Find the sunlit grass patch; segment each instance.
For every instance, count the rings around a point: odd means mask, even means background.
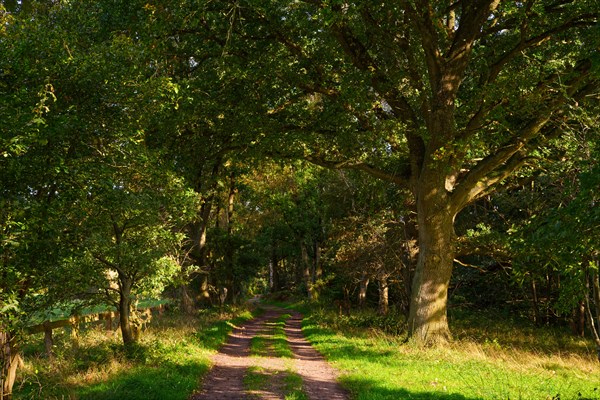
[[[285,371],[281,371],[266,369],[261,367],[251,366],[247,371],[244,377],[244,387],[249,393],[251,397],[254,396],[260,398],[262,393],[268,393],[275,394],[279,397],[282,396],[287,400],[307,400],[308,398],[302,389],[303,382],[301,377],[297,374],[289,369]]]
[[[328,322],[333,318],[320,311],[305,320],[303,329],[309,340],[331,361],[344,372],[341,381],[352,393],[356,399],[569,399],[600,399],[600,366],[589,362],[586,356],[572,351],[567,354],[558,350],[553,353],[546,347],[538,351],[532,346],[507,345],[509,339],[499,335],[496,341],[485,340],[491,330],[481,329],[482,339],[460,337],[452,344],[443,348],[427,349],[404,343],[404,337],[386,334],[382,331],[364,328],[345,329],[338,321],[331,327]]]
[[[250,351],[252,355],[262,357],[267,357],[269,354],[269,336],[267,335],[260,334],[251,338],[250,345]]]
[[[265,369],[261,367],[253,366],[249,367],[243,379],[244,386],[246,390],[251,391],[257,391],[262,390],[267,387],[270,379],[270,374],[266,373]]]
[[[273,321],[265,323],[266,327],[262,332],[251,339],[250,346],[251,355],[265,357],[270,356],[284,358],[293,358],[294,356],[286,337],[285,330],[285,321],[290,318],[290,314],[283,314]]]
[[[307,400],[308,396],[302,391],[303,383],[301,376],[297,374],[288,371],[284,377],[283,381],[285,385],[285,400]]]

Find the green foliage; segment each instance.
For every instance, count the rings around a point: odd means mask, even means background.
[[[302,390],[302,378],[297,374],[289,370],[285,371],[273,371],[258,367],[249,367],[244,377],[244,385],[246,390],[250,391],[250,398],[253,398],[252,392],[259,392],[267,389],[273,391],[276,387],[275,391],[281,394],[285,400],[308,400],[307,396]]]
[[[380,331],[392,336],[396,336],[399,338],[406,337],[407,332],[406,321],[406,317],[403,312],[395,308],[390,309],[387,315],[380,315],[375,310],[367,309],[360,309],[352,310],[350,315],[336,315],[326,308],[316,309],[311,310],[312,318],[323,322],[323,324],[335,330],[342,332],[354,332],[357,330],[369,330]]]
[[[270,357],[293,358],[293,353],[287,340],[284,330],[286,320],[290,318],[289,314],[282,315],[272,322],[267,323],[267,329],[251,339],[250,347],[252,355]]]

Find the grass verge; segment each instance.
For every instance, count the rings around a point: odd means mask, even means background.
[[[231,309],[224,311],[207,310],[193,317],[170,314],[155,318],[137,345],[125,351],[118,331],[110,331],[94,328],[83,333],[77,345],[71,342],[67,334],[55,332],[55,348],[56,358],[52,361],[43,356],[43,341],[38,337],[32,337],[30,342],[24,347],[26,365],[19,373],[19,380],[15,386],[14,400],[31,399],[87,399],[102,400],[106,399],[151,400],[185,400],[198,388],[199,380],[210,368],[210,355],[222,344],[233,327],[253,317],[249,311],[241,309]]]
[[[600,367],[592,356],[576,351],[577,346],[552,348],[545,342],[540,347],[532,346],[533,339],[516,340],[522,333],[517,329],[508,330],[498,326],[501,322],[490,320],[488,327],[480,327],[476,330],[463,330],[459,321],[455,322],[459,336],[455,342],[443,348],[427,349],[403,343],[402,337],[388,334],[378,329],[355,328],[350,317],[346,319],[322,310],[309,310],[304,308],[305,318],[303,330],[309,341],[343,372],[341,383],[351,391],[353,398],[361,400],[400,399],[466,400],[483,399],[564,399],[600,399]],[[542,332],[537,332],[537,337],[543,340],[545,336]],[[519,345],[520,341],[529,345]]]

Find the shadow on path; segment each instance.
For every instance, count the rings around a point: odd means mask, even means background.
[[[264,314],[234,330],[221,350],[212,358],[213,367],[203,382],[202,391],[191,396],[189,400],[222,400],[245,399],[283,399],[282,395],[275,390],[266,389],[249,395],[246,391],[244,385],[244,379],[250,366],[257,366],[277,371],[284,371],[288,369],[298,374],[303,379],[303,390],[310,400],[343,400],[348,399],[348,394],[336,381],[338,374],[304,338],[301,331],[302,315],[296,312],[270,306],[263,306],[266,310]],[[294,355],[294,359],[285,359],[270,357],[250,357],[250,344],[253,337],[263,334],[266,328],[283,314],[292,314],[286,322],[284,329],[287,337],[287,342]]]

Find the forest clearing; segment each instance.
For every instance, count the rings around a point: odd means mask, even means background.
[[[599,399],[600,343],[600,0],[401,0],[390,2],[327,0],[130,0],[0,0],[0,398],[184,398],[240,395],[259,398],[522,399]],[[222,387],[224,370],[234,373],[229,394]],[[267,300],[256,307],[246,302],[258,296]],[[143,304],[149,300],[161,305],[157,310]]]

